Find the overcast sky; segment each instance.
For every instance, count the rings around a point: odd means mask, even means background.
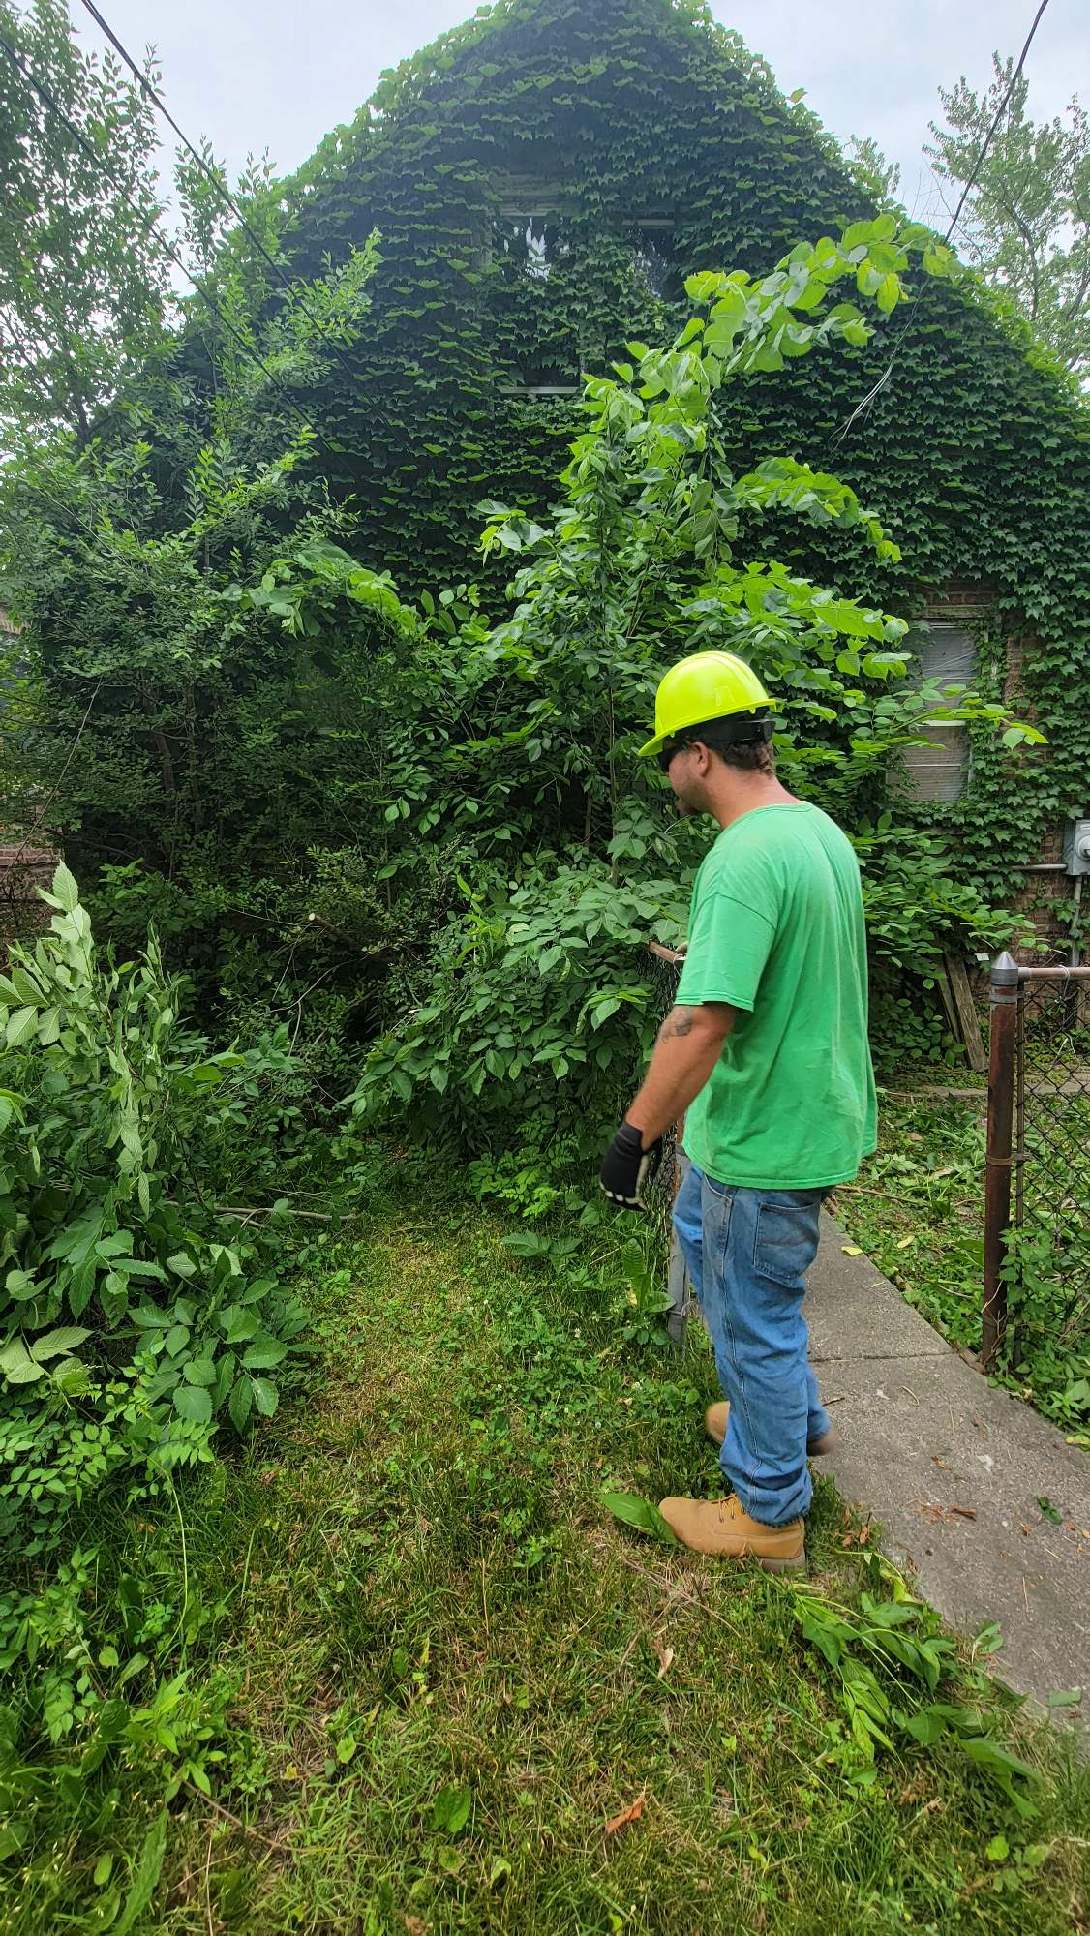
[[[333,126],[349,120],[371,93],[380,73],[474,12],[474,0],[266,0],[99,0],[100,10],[135,55],[153,41],[164,68],[163,93],[176,119],[191,138],[206,134],[233,174],[249,153],[268,149],[277,173],[290,173]],[[989,83],[991,50],[1018,53],[1037,5],[1031,0],[788,0],[715,0],[714,13],[768,59],[785,94],[803,86],[808,104],[839,138],[870,134],[902,168],[902,197],[923,216],[939,214],[922,152],[940,83],[950,86],[962,72],[979,89]],[[1028,61],[1030,111],[1037,118],[1062,111],[1076,90],[1090,106],[1090,7],[1085,0],[1050,0]],[[76,0],[70,0],[85,42],[101,45],[101,33]]]

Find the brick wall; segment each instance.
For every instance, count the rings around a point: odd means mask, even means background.
[[[48,888],[59,857],[55,852],[29,841],[25,844],[9,837],[7,844],[0,844],[0,959],[4,959],[12,941],[30,939],[49,922],[49,911],[36,892],[37,887]]]

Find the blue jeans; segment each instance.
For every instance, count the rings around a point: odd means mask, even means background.
[[[806,1272],[817,1251],[822,1190],[783,1192],[720,1185],[690,1163],[676,1201],[674,1221],[690,1278],[709,1329],[721,1388],[730,1405],[728,1429],[720,1457],[721,1466],[747,1514],[768,1525],[782,1525],[807,1512],[813,1495],[805,1444],[831,1429],[808,1358],[808,1332],[802,1313]]]

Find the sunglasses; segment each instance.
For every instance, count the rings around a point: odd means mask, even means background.
[[[664,775],[668,775],[671,764],[679,752],[692,743],[686,740],[676,739],[669,742],[661,749],[656,757],[659,768]]]

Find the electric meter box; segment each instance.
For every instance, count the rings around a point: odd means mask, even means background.
[[[1077,819],[1068,822],[1064,833],[1063,858],[1069,875],[1080,876],[1090,874],[1090,819]]]

